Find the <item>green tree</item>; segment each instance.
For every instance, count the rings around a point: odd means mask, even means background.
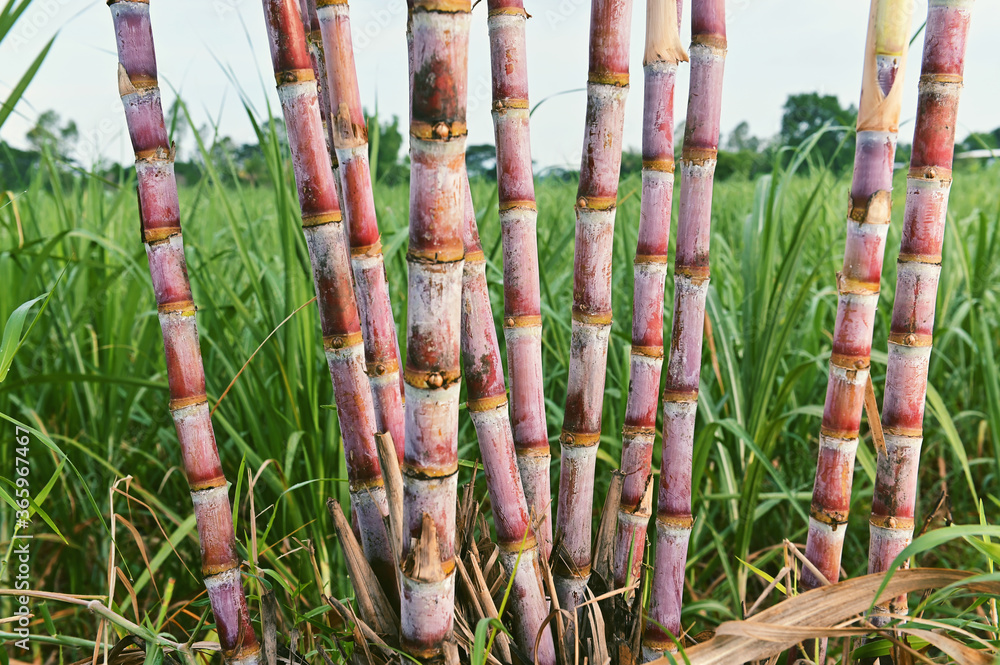
[[[57,157],[63,161],[69,162],[73,161],[71,155],[79,138],[79,132],[75,122],[71,120],[62,126],[59,114],[53,110],[47,110],[40,115],[34,127],[26,133],[26,139],[35,151],[39,152],[47,148]]]
[[[821,157],[835,170],[850,168],[853,163],[854,153],[854,127],[856,123],[857,110],[853,105],[845,109],[840,104],[836,96],[813,92],[788,96],[784,106],[780,135],[783,146],[797,147],[825,126],[836,128],[825,133],[818,141],[815,151]]]

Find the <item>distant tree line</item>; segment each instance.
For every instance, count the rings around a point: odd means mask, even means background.
[[[843,107],[836,96],[813,93],[790,95],[784,104],[780,132],[772,138],[753,137],[747,122],[740,123],[720,143],[716,176],[720,180],[736,177],[752,179],[773,169],[776,164],[787,164],[793,149],[815,140],[809,163],[841,173],[851,168],[854,161],[856,106]],[[45,111],[26,135],[28,149],[22,150],[0,140],[0,191],[23,189],[46,157],[69,178],[74,170],[87,170],[116,183],[129,176],[131,169],[118,164],[83,165],[79,155],[81,140],[80,131],[72,120],[64,122],[56,111]],[[205,156],[215,165],[217,176],[225,181],[266,186],[273,184],[264,149],[259,142],[240,143],[227,136],[218,136],[208,125],[200,129],[197,145],[188,147],[187,124],[178,121],[180,111],[176,103],[167,114],[175,143],[184,147],[174,167],[182,184],[196,182],[206,175]],[[409,178],[409,157],[400,154],[404,139],[398,116],[382,121],[376,112],[368,118],[370,160],[376,181],[388,185],[404,184]],[[466,160],[470,177],[496,180],[496,150],[492,144],[468,145]],[[1000,149],[1000,127],[990,132],[973,133],[955,145],[957,153],[984,148]],[[266,142],[277,140],[285,153],[288,147],[283,120],[271,119],[256,128]],[[641,173],[642,152],[631,148],[623,153],[621,171],[623,176]],[[544,178],[575,179],[578,173],[574,169],[548,168],[538,175]],[[909,162],[910,145],[900,142],[895,161],[904,165]],[[683,123],[676,128],[677,159],[683,143]]]

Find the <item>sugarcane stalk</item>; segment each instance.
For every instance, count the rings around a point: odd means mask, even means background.
[[[561,463],[556,528],[561,547],[554,555],[554,578],[561,609],[573,610],[582,602],[591,572],[591,539],[595,465],[600,438],[608,343],[612,317],[611,269],[625,102],[628,91],[628,61],[632,0],[593,0],[591,11],[587,108],[576,212],[573,303],[568,387],[561,437]]]
[[[530,144],[528,86],[525,26],[527,17],[522,0],[488,0],[488,19],[492,72],[493,118],[497,151],[497,176],[504,273],[504,331],[510,380],[511,421],[519,471],[529,509],[537,524],[535,531],[543,556],[550,556],[552,537],[550,473],[551,457],[546,422],[541,345],[542,326],[537,238],[537,207],[535,198]]]
[[[515,640],[524,654],[534,654],[536,638],[550,609],[543,593],[539,563],[540,547],[533,528],[517,462],[500,350],[491,306],[486,274],[486,259],[481,244],[471,192],[466,179],[465,220],[463,230],[465,253],[462,299],[462,347],[463,369],[468,397],[467,407],[476,430],[500,549],[500,561],[508,575],[514,579],[510,598],[515,622]],[[555,664],[555,653],[550,628],[546,627],[539,643],[538,662],[547,665]]]
[[[328,151],[330,155],[339,201],[344,201],[344,196],[339,173],[339,166],[333,138],[330,107],[329,88],[327,78],[324,49],[316,5],[316,0],[300,0],[301,14],[307,39],[312,66],[316,77],[321,118]],[[342,224],[345,231],[345,244],[348,240],[346,232],[347,228],[347,220],[345,215]]]
[[[674,180],[674,84],[679,63],[688,59],[678,36],[683,0],[647,0],[644,66],[644,96],[642,194],[637,246],[634,264],[634,288],[629,390],[625,417],[621,468],[624,478],[618,515],[614,555],[614,582],[619,589],[638,579],[645,549],[647,528],[652,512],[652,480],[651,467],[664,347],[663,332],[664,299]]]
[[[847,235],[843,267],[838,276],[838,305],[826,398],[819,440],[819,451],[805,556],[827,580],[834,583],[839,580],[841,556],[850,506],[852,479],[866,386],[869,374],[872,337],[886,237],[890,223],[892,176],[912,8],[910,0],[872,0],[857,129],[857,143],[847,222]],[[802,585],[809,590],[822,582],[808,570],[803,571]]]
[[[405,439],[403,384],[399,368],[399,348],[392,311],[376,214],[368,153],[368,132],[360,95],[353,50],[349,9],[347,0],[317,0],[317,15],[322,37],[329,97],[331,135],[338,161],[354,276],[355,290],[361,316],[367,364],[379,431],[391,433],[399,457],[404,455]]]
[[[657,535],[650,610],[643,637],[644,654],[648,658],[676,647],[670,636],[679,637],[684,574],[692,525],[691,488],[692,457],[700,378],[705,311],[710,275],[709,263],[712,199],[719,135],[723,77],[727,44],[724,0],[692,0],[691,78],[681,162],[681,189],[675,262],[675,291],[670,351],[663,400],[663,445],[656,525]]]
[[[464,157],[467,130],[466,123],[468,36],[471,7],[469,0],[414,0],[410,21],[411,38],[410,209],[406,371],[404,375],[406,397],[404,471],[404,560],[402,566],[402,647],[411,655],[432,661],[441,659],[452,636],[455,583],[455,520],[458,464],[457,449],[458,408],[461,379],[461,310],[464,246],[462,235],[465,207]]]
[[[928,369],[932,345],[936,298],[952,171],[957,115],[964,70],[967,37],[973,0],[931,0],[928,9],[923,57],[900,252],[897,265],[897,281],[889,339],[889,353],[882,416],[886,447],[877,464],[874,497],[870,519],[869,573],[885,572],[898,554],[912,541]],[[872,620],[881,626],[889,621],[885,614],[907,614],[907,598],[903,596],[877,608]]]
[[[385,524],[388,508],[375,439],[376,427],[372,397],[366,374],[360,321],[351,281],[350,261],[345,243],[340,209],[329,154],[326,149],[315,76],[296,0],[262,0],[276,82],[287,130],[302,217],[302,224],[312,265],[325,352],[332,380],[347,465],[352,512],[366,557],[380,578],[389,598],[397,596],[394,570],[395,562]]]
[[[175,151],[168,138],[162,110],[148,0],[111,0],[110,5],[115,29],[119,61],[118,82],[136,163],[140,225],[148,259],[164,342],[171,411],[180,444],[183,463],[192,498],[201,550],[201,568],[225,661],[233,665],[259,664],[261,650],[252,626],[242,584],[227,482],[221,465],[206,395],[206,381],[198,334],[193,298],[185,260],[174,165]]]

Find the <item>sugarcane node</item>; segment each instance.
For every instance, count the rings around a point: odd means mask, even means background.
[[[212,566],[202,566],[201,571],[206,584],[223,582],[225,581],[211,578],[218,578],[227,574],[238,573],[240,566],[239,561],[233,561],[230,563],[225,563]]]
[[[165,314],[178,313],[183,314],[192,314],[196,312],[196,307],[192,300],[188,299],[158,303],[158,314]]]
[[[698,390],[688,391],[678,391],[666,389],[664,391],[662,401],[664,402],[677,403],[697,403],[699,392]]]
[[[242,645],[236,649],[225,651],[225,656],[231,665],[249,665],[255,662],[259,662],[258,656],[259,656],[261,649],[260,645],[255,642],[249,645],[242,644],[244,636],[242,633],[236,641]],[[240,630],[244,630],[242,626]]]
[[[662,346],[645,346],[633,344],[631,347],[631,351],[632,355],[636,355],[651,358],[658,360],[662,360],[664,357],[664,350]]]
[[[381,474],[379,474],[365,479],[359,478],[353,479],[349,481],[349,493],[356,493],[361,492],[366,493],[373,489],[376,489],[385,486],[384,480]]]
[[[642,169],[646,170],[670,173],[674,173],[675,169],[675,163],[673,158],[667,158],[663,159],[656,159],[648,160],[644,159],[642,162]]]
[[[428,389],[436,389],[445,388],[460,380],[461,376],[461,369],[448,370],[444,369],[434,370],[420,370],[407,367],[404,370],[404,378],[405,382],[415,388]]]
[[[605,326],[611,325],[613,320],[611,311],[600,312],[602,311],[593,312],[589,311],[589,306],[585,303],[575,303],[572,312],[572,319],[574,322],[588,325]]]
[[[674,273],[676,276],[689,278],[694,284],[701,284],[710,280],[710,265],[686,265],[676,264]]]
[[[419,11],[443,13],[467,13],[471,12],[471,0],[413,0],[412,7],[412,11],[415,13]]]
[[[909,347],[928,347],[932,346],[933,340],[933,335],[913,332],[890,332],[888,341],[892,344]]]
[[[918,445],[922,438],[923,433],[921,428],[911,428],[895,426],[885,426],[883,429],[885,434],[908,439],[913,439]],[[897,442],[896,445],[898,445],[902,442]]]
[[[538,544],[533,532],[529,530],[524,537],[507,542],[498,541],[497,544],[502,553],[509,556],[521,554],[525,558]]]
[[[225,476],[217,476],[196,482],[189,482],[189,492],[193,494],[207,492],[222,487],[227,487],[227,482]]]
[[[655,436],[655,427],[634,426],[628,425],[624,425],[622,429],[623,437]]]
[[[909,178],[920,180],[938,180],[945,184],[952,182],[952,169],[940,166],[918,166],[909,168],[908,175]]]
[[[292,69],[275,72],[275,76],[276,84],[280,87],[285,85],[315,81],[316,79],[314,70],[310,69]]]
[[[636,254],[634,261],[634,265],[667,265],[669,261],[669,257],[666,254],[660,255]]]
[[[717,161],[718,151],[716,147],[702,147],[685,145],[682,149],[682,164],[686,164],[700,166],[704,166]]]
[[[402,475],[417,481],[430,481],[443,479],[457,474],[460,469],[457,458],[453,463],[443,467],[422,466],[404,460],[400,462],[400,467]]]
[[[878,528],[908,531],[913,531],[916,521],[912,518],[902,517],[894,515],[879,515],[871,514],[869,520],[870,524]]]
[[[122,4],[149,4],[149,0],[107,0],[106,5],[110,6],[121,3]]]
[[[364,342],[360,330],[351,332],[329,335],[323,338],[324,347],[329,350],[338,350],[360,345]]]
[[[726,34],[704,33],[692,34],[692,47],[697,46],[703,46],[708,47],[714,52],[712,54],[725,55],[728,47]]]
[[[537,203],[533,200],[509,200],[499,202],[499,211],[502,213],[517,209],[522,209],[537,212]]]
[[[903,263],[912,262],[940,266],[942,261],[942,254],[922,254],[900,253],[897,259],[897,263]]]
[[[361,246],[352,246],[350,250],[352,258],[375,258],[382,255],[382,242],[379,240],[372,244]]]
[[[560,443],[567,447],[574,448],[586,448],[598,445],[600,440],[600,432],[572,432],[563,428],[560,438]]]
[[[302,215],[302,228],[310,228],[332,223],[340,223],[343,219],[342,211],[337,210],[311,215]]]
[[[509,403],[505,392],[498,395],[484,397],[476,399],[468,399],[467,406],[470,412],[482,412],[499,409],[505,407]]]
[[[523,111],[529,109],[529,103],[527,99],[513,98],[507,98],[505,99],[496,99],[492,104],[492,110],[497,113],[502,115],[509,110],[519,110]]]
[[[202,394],[184,397],[173,398],[169,402],[168,408],[172,413],[189,407],[199,405],[207,402],[207,396],[203,392]]]
[[[811,506],[810,515],[813,519],[828,526],[834,531],[848,523],[848,513],[844,511],[831,510],[823,507],[812,504]]]
[[[414,263],[431,264],[440,264],[455,263],[464,260],[465,256],[465,246],[460,240],[450,246],[440,247],[422,248],[410,247],[407,252],[407,260]]]
[[[658,512],[656,518],[658,525],[668,529],[689,530],[693,528],[693,516],[689,514],[671,514]]]
[[[543,445],[537,446],[515,445],[515,451],[517,458],[531,458],[535,457],[546,458],[550,458],[551,456],[547,441]]]
[[[869,296],[878,295],[880,291],[880,284],[876,282],[869,282],[852,278],[838,271],[837,276],[838,292],[841,296],[850,294],[852,295]]]
[[[512,16],[522,16],[526,18],[529,17],[525,9],[520,7],[500,7],[498,8],[491,8],[488,12],[488,17],[501,16],[501,15]]]
[[[962,84],[964,79],[962,74],[944,73],[923,73],[919,78],[919,84],[942,84],[946,85],[951,84]]]
[[[347,5],[349,0],[316,0],[316,5],[317,9],[330,6],[343,5]]]
[[[178,226],[166,226],[168,227],[142,228],[143,240],[146,244],[155,245],[168,242],[171,237],[176,236],[181,236],[181,228]]]
[[[588,77],[588,83],[590,84],[614,86],[620,88],[628,88],[629,84],[629,76],[628,72],[596,71],[590,71]]]
[[[465,259],[466,263],[485,263],[486,259],[485,254],[482,250],[473,250],[465,253]]]
[[[539,315],[524,315],[516,316],[512,315],[505,319],[506,328],[528,328],[541,327],[542,323],[542,317]]]

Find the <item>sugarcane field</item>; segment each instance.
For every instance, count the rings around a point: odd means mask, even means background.
[[[1000,59],[1000,1],[985,0],[0,0],[0,665],[833,665],[1000,664]]]

